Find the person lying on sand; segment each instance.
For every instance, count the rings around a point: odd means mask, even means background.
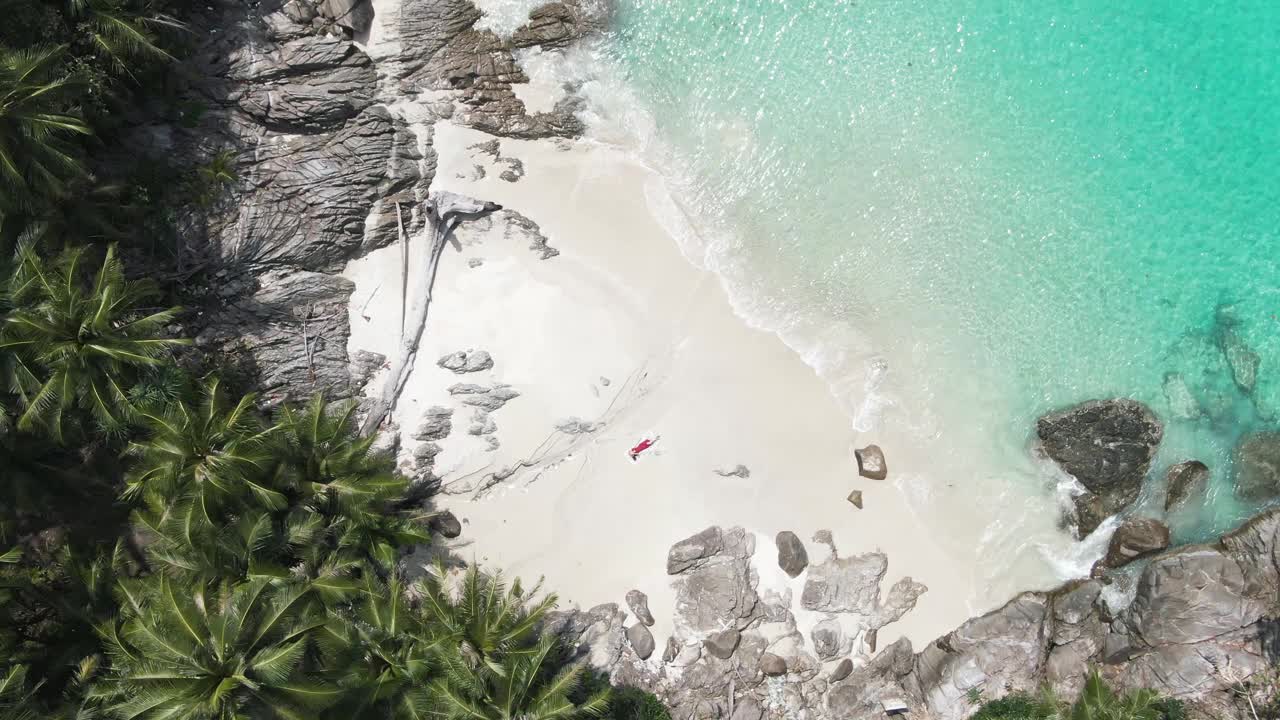
[[[654,435],[652,438],[646,437],[628,451],[628,455],[633,462],[637,461],[640,454],[654,445],[660,437],[660,435]]]

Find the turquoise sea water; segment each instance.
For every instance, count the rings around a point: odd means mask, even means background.
[[[1172,521],[1181,540],[1199,539],[1231,526],[1247,513],[1231,496],[1230,450],[1242,432],[1275,425],[1280,407],[1280,170],[1280,4],[1272,2],[943,1],[622,0],[611,51],[688,180],[685,200],[706,225],[703,260],[729,277],[739,309],[787,337],[829,380],[856,424],[898,423],[935,442],[937,453],[978,448],[987,472],[1044,484],[1044,473],[1026,459],[1035,417],[1050,409],[1095,397],[1132,396],[1150,404],[1168,425],[1146,503],[1158,505],[1160,471],[1170,463],[1196,456],[1216,472],[1210,500]],[[1256,380],[1248,380],[1249,352],[1258,359]],[[866,379],[888,367],[884,387]]]

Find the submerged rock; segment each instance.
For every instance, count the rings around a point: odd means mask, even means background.
[[[790,577],[794,578],[804,571],[808,564],[808,555],[803,543],[795,533],[790,531],[782,531],[777,534],[775,541],[778,552],[778,565]]]
[[[883,480],[887,478],[887,466],[883,452],[877,445],[872,444],[864,448],[854,450],[859,470],[859,474],[870,479]]]
[[[1170,511],[1182,506],[1193,496],[1203,497],[1207,490],[1207,485],[1210,475],[1210,470],[1205,464],[1197,460],[1189,460],[1170,466],[1166,476],[1167,493],[1164,506],[1166,511]]]
[[[1128,398],[1088,402],[1043,416],[1037,421],[1037,431],[1044,453],[1083,485],[1087,491],[1075,499],[1078,531],[1081,536],[1089,534],[1106,518],[1131,504],[1138,494],[1152,458],[1163,437],[1162,425],[1148,407]]]
[[[1280,432],[1269,431],[1252,434],[1243,439],[1235,451],[1236,493],[1241,499],[1251,502],[1265,502],[1280,496]]]
[[[1170,542],[1170,530],[1163,522],[1150,518],[1129,518],[1118,528],[1111,538],[1107,553],[1103,560],[1105,567],[1117,568],[1135,560],[1167,548]]]

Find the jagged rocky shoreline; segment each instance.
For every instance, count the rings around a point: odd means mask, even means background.
[[[336,397],[355,396],[387,358],[348,353],[348,309],[354,286],[340,275],[345,262],[396,240],[398,203],[411,230],[427,222],[422,206],[434,189],[436,159],[430,122],[442,118],[498,136],[525,138],[572,137],[582,132],[571,94],[548,112],[528,112],[512,87],[529,80],[512,53],[525,47],[563,48],[605,27],[604,9],[576,2],[551,2],[530,13],[530,22],[507,39],[474,27],[482,13],[467,0],[407,0],[399,10],[399,50],[376,65],[354,39],[369,32],[371,6],[345,0],[269,2],[216,2],[198,19],[200,46],[191,61],[208,80],[198,89],[205,111],[190,124],[153,125],[142,132],[151,149],[199,162],[230,148],[237,156],[237,186],[210,211],[184,218],[191,232],[189,262],[210,272],[188,289],[202,309],[192,324],[199,346],[230,355],[253,367],[271,401],[324,390]],[[1269,511],[1214,543],[1167,550],[1168,531],[1136,520],[1122,527],[1097,575],[1048,592],[1025,593],[917,651],[904,639],[877,650],[876,631],[912,608],[924,587],[907,578],[880,592],[889,559],[879,552],[840,557],[827,536],[781,538],[788,575],[806,573],[800,607],[820,618],[805,635],[787,597],[760,591],[756,537],[741,528],[709,528],[672,546],[667,568],[678,592],[674,633],[656,639],[642,589],[615,604],[558,613],[551,626],[571,640],[584,660],[620,681],[652,690],[671,706],[674,717],[753,719],[768,717],[883,718],[886,702],[903,703],[914,717],[961,718],[973,712],[972,690],[987,698],[1046,685],[1072,693],[1092,665],[1122,687],[1148,686],[1191,702],[1212,718],[1226,714],[1235,684],[1271,662],[1277,646],[1276,607],[1280,589],[1280,511]],[[1095,402],[1044,417],[1037,429],[1044,452],[1084,486],[1075,501],[1077,527],[1083,535],[1133,503],[1162,435],[1158,420],[1136,402]],[[1280,489],[1280,441],[1261,435],[1241,446],[1240,463],[1245,492],[1261,495]],[[1205,490],[1205,466],[1189,461],[1170,471],[1169,507]],[[398,96],[417,96],[434,117],[406,116],[394,103]],[[450,537],[462,530],[448,518]]]

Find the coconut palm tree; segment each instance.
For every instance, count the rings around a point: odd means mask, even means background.
[[[157,43],[157,31],[165,28],[180,29],[186,27],[171,16],[141,8],[124,0],[66,0],[66,16],[84,36],[97,55],[111,64],[116,71],[132,77],[131,66],[136,62],[148,60],[173,60],[172,56]]]
[[[46,200],[60,196],[67,180],[83,174],[82,164],[69,138],[92,133],[74,109],[79,89],[77,79],[60,70],[65,47],[35,47],[22,50],[0,48],[0,222],[6,216],[31,210]]]
[[[429,689],[433,673],[433,656],[443,638],[407,598],[402,580],[393,574],[384,584],[370,573],[363,580],[363,600],[350,615],[337,613],[321,635],[327,665],[338,670],[337,682],[348,690],[333,711],[334,717],[374,717],[392,720],[418,720],[431,714],[434,703]]]
[[[208,588],[160,575],[143,580],[121,582],[119,593],[126,620],[104,625],[100,630],[112,666],[95,685],[94,697],[109,715],[132,720],[231,720],[241,718],[283,718],[289,720],[312,720],[319,711],[339,700],[343,691],[336,684],[320,682],[310,655],[314,636],[326,623],[308,587],[282,584],[264,578]]]
[[[374,562],[384,574],[395,564],[400,547],[428,543],[430,538],[422,522],[397,510],[394,505],[404,497],[409,482],[395,472],[392,456],[372,451],[376,436],[360,437],[354,418],[357,402],[328,403],[318,394],[303,408],[284,407],[279,415],[275,433],[278,487],[287,487],[302,509],[323,519],[314,538],[301,548],[304,561],[313,568],[327,563]]]
[[[435,626],[438,639],[434,658],[441,675],[431,683],[430,692],[435,715],[452,720],[550,720],[600,716],[608,706],[608,689],[604,689],[577,705],[568,698],[578,686],[584,669],[579,665],[561,666],[557,636],[549,634],[539,636],[538,626],[557,600],[553,594],[535,602],[532,593],[526,594],[518,580],[509,589],[498,574],[483,574],[473,566],[464,574],[456,594],[446,589],[447,571],[439,564],[415,589],[422,598],[422,610]]]
[[[279,510],[286,506],[287,498],[272,482],[268,442],[274,429],[265,427],[254,414],[255,394],[245,395],[233,403],[219,378],[213,375],[202,382],[198,403],[193,406],[183,402],[168,403],[161,408],[140,408],[137,413],[145,437],[131,443],[126,453],[134,459],[133,468],[126,478],[125,498],[144,501],[153,512],[163,515],[184,498],[192,499],[195,513],[189,520],[198,519],[211,526],[219,526],[222,512],[247,507]],[[158,515],[152,524],[164,522]]]
[[[22,430],[44,429],[56,441],[65,443],[73,429],[85,429],[86,421],[107,433],[120,433],[136,411],[126,391],[143,370],[161,364],[171,349],[188,342],[162,336],[181,309],[176,307],[149,313],[139,312],[140,303],[153,293],[148,283],[126,281],[114,247],[108,248],[100,268],[90,278],[85,275],[83,247],[65,251],[50,265],[37,256],[30,244],[21,249],[21,263],[10,284],[10,300],[15,307],[0,323],[0,353],[10,351],[12,360],[7,370],[9,387],[23,406],[16,425]]]
[[[37,712],[38,705],[35,699],[35,693],[39,685],[32,686],[27,683],[27,666],[17,665],[0,672],[0,720],[36,720],[39,716]]]

